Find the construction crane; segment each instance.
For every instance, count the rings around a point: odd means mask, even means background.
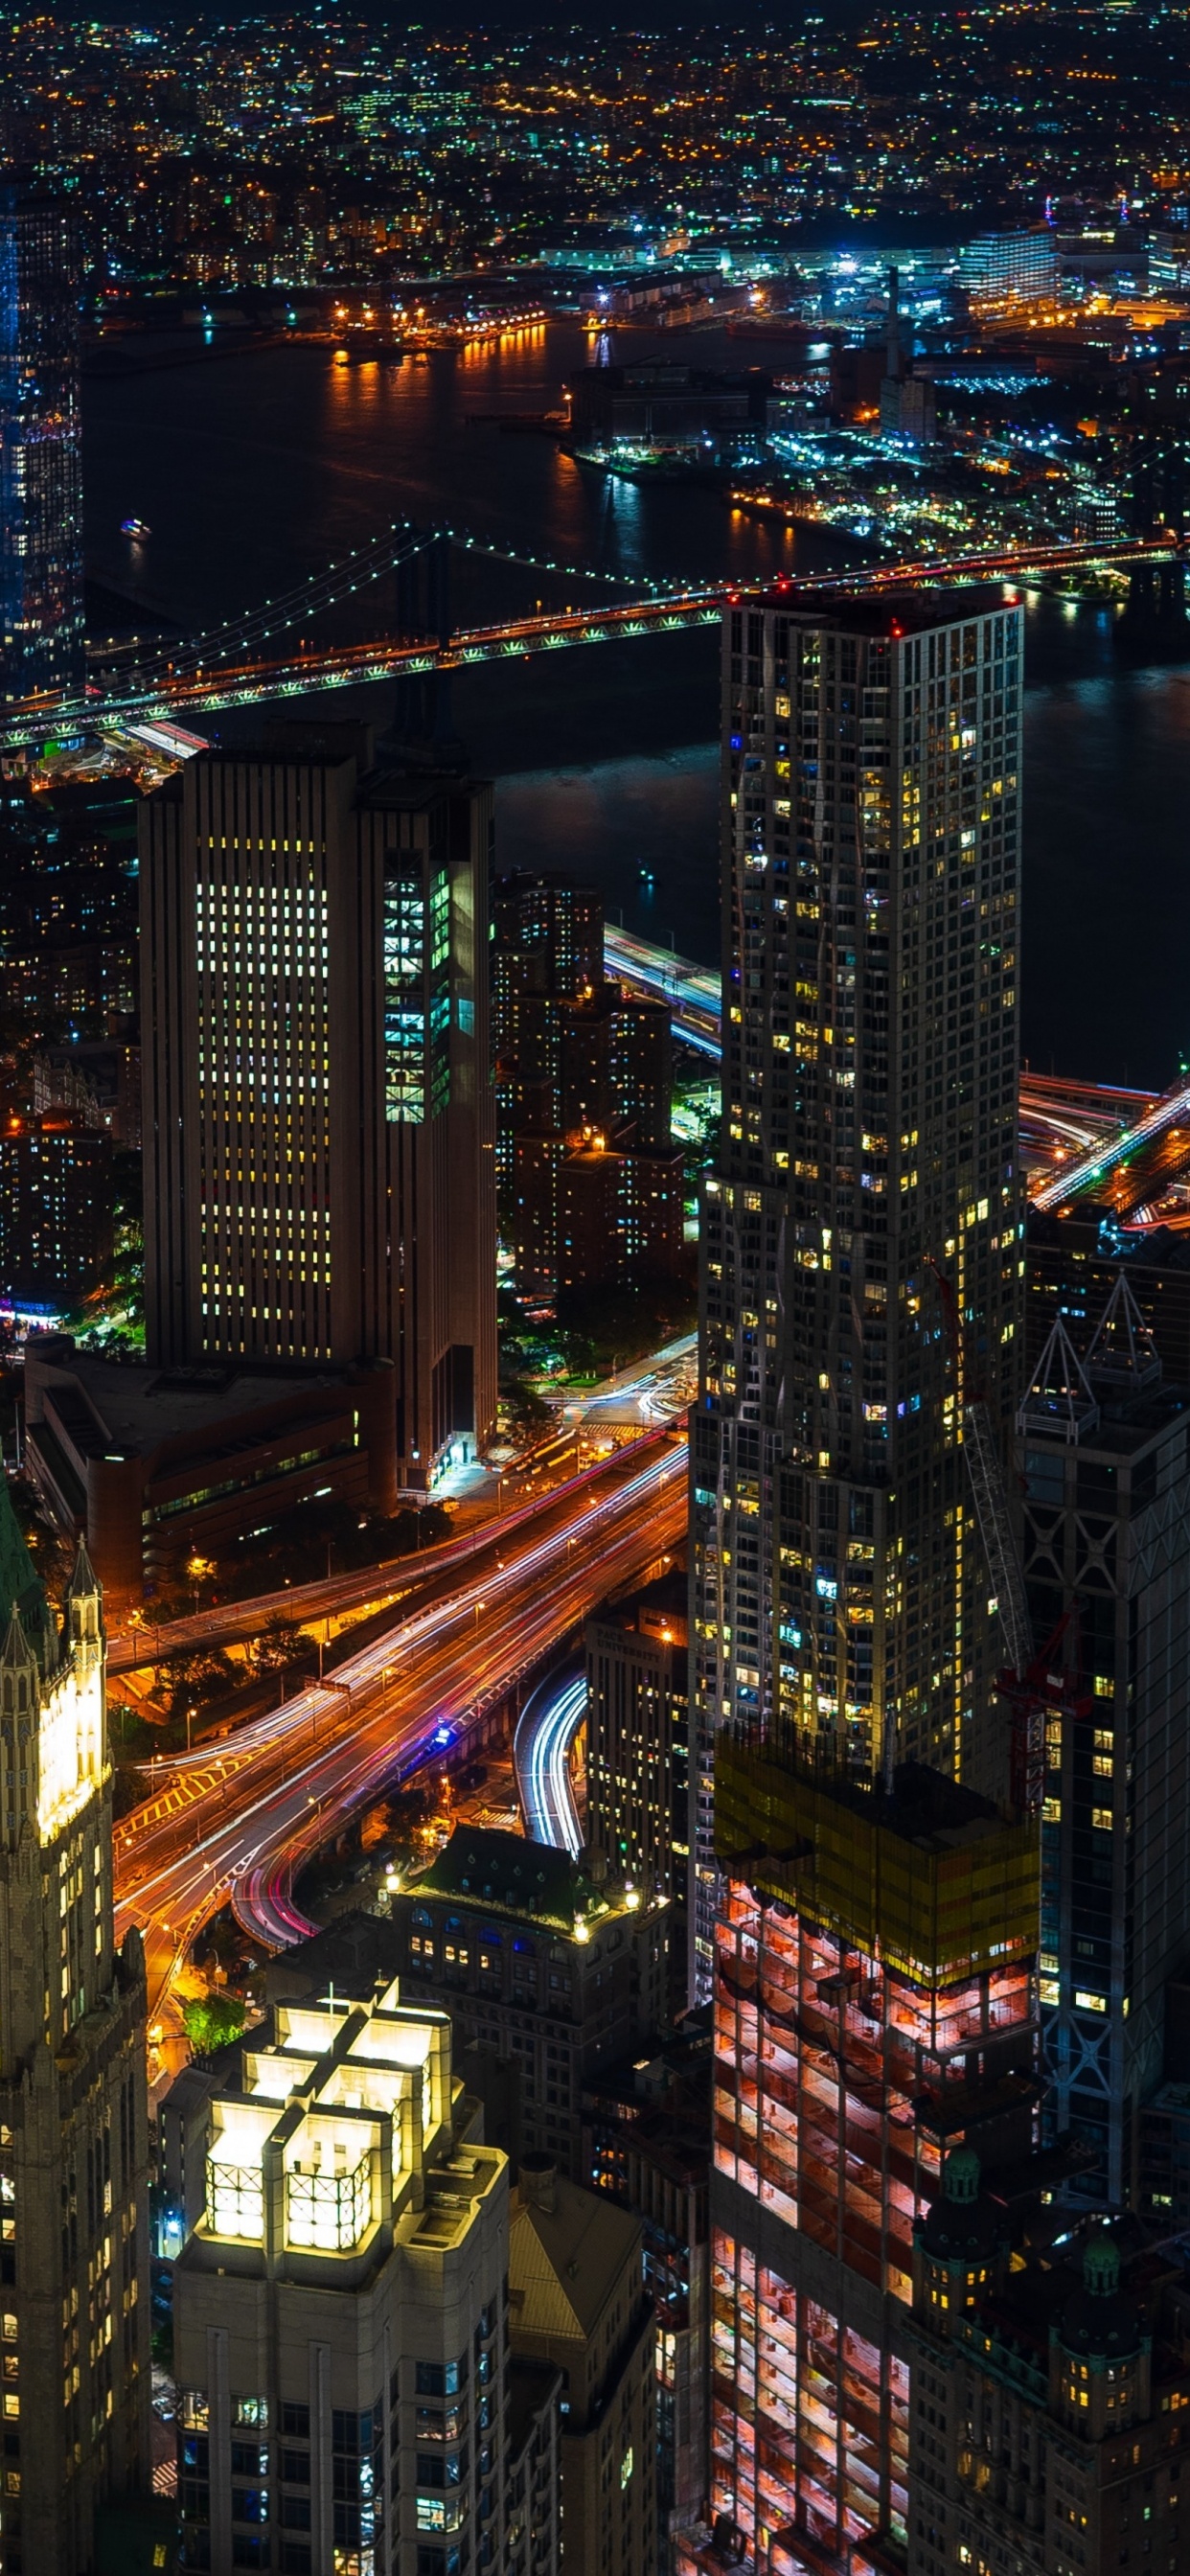
[[[935,1259],[926,1258],[941,1293],[961,1412],[964,1450],[980,1536],[1008,1657],[1007,1666],[997,1675],[996,1690],[1011,1712],[1011,1799],[1017,1813],[1028,1818],[1040,1815],[1044,1796],[1046,1714],[1085,1716],[1091,1703],[1077,1689],[1077,1671],[1070,1669],[1060,1650],[1075,1613],[1069,1607],[1039,1652],[1035,1647],[1021,1560],[1014,1532],[1002,1459],[987,1400],[973,1379],[954,1287]]]

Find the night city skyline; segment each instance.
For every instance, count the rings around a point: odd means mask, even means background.
[[[1182,983],[1190,438],[1190,17],[1140,2],[922,12],[857,5],[790,18],[534,21],[515,11],[3,20],[0,58],[0,2576],[1092,2576],[1190,2565],[1181,2469],[1190,2423],[1190,1036]]]

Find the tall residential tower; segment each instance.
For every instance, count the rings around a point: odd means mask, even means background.
[[[915,2225],[935,2191],[944,2147],[967,2140],[991,2170],[1028,2154],[1036,2087],[1037,1830],[997,1807],[1009,1781],[992,1686],[1003,1652],[963,1454],[964,1405],[978,1392],[1006,1457],[1015,1406],[1022,1256],[1015,1144],[1020,621],[999,590],[729,608],[725,637],[723,1147],[705,1199],[700,1389],[694,1429],[695,1973],[704,1992],[714,1956],[716,2118],[712,2180],[712,2519],[759,2575],[854,2576],[905,2561],[908,2381],[901,2349]]]
[[[961,1399],[978,1385],[1006,1442],[1016,1398],[1022,1258],[1015,1134],[1017,1068],[1016,957],[1019,851],[1020,617],[998,588],[792,605],[780,599],[728,609],[724,636],[723,1141],[704,1207],[700,1391],[694,1420],[695,1970],[706,1993],[716,1878],[711,1852],[712,1747],[726,1724],[867,1772],[914,1758],[994,1793],[1001,1785],[989,1703],[1000,1649],[961,1448]],[[965,1357],[952,1348],[938,1269],[964,1332]]]

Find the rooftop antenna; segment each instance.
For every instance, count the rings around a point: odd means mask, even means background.
[[[1085,1366],[1087,1374],[1106,1389],[1140,1389],[1156,1382],[1161,1376],[1161,1361],[1153,1335],[1123,1270],[1120,1271],[1087,1352]]]
[[[1061,1317],[1055,1321],[1018,1412],[1018,1428],[1022,1431],[1047,1432],[1073,1442],[1098,1427],[1099,1408],[1086,1375]]]

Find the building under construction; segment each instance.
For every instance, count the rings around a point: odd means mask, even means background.
[[[1008,2172],[1030,2153],[1035,2094],[1038,1847],[1032,1822],[1007,1823],[990,1803],[919,1764],[898,1767],[891,1791],[802,1765],[796,1756],[723,1735],[715,1758],[716,1848],[725,1888],[717,1930],[715,2130],[711,2201],[713,2267],[711,2516],[718,2548],[761,2567],[832,2576],[885,2569],[906,2538],[908,2414],[901,2322],[912,2298],[913,2227],[937,2192],[942,2154],[966,2141],[992,2171]]]

